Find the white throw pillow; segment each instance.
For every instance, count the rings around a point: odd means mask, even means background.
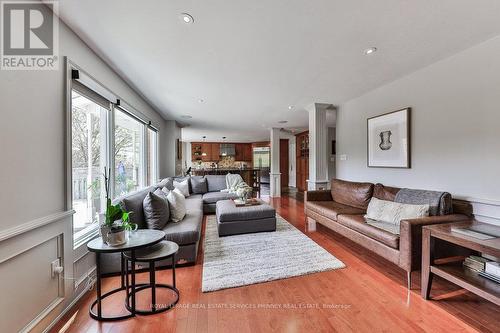
[[[405,204],[382,200],[373,197],[368,206],[365,218],[394,224],[395,225],[399,225],[401,220],[408,219],[422,218],[423,217],[429,216],[429,205],[419,205]]]
[[[167,195],[167,199],[169,204],[170,212],[170,217],[173,222],[179,222],[185,217],[186,213],[186,206],[185,199],[184,195],[180,191],[180,190],[176,188]]]
[[[168,195],[170,192],[170,191],[167,187],[164,187],[160,190],[164,193],[166,194],[164,195]]]
[[[189,197],[189,186],[188,179],[183,180],[185,181],[179,182],[178,182],[174,180],[173,184],[175,188],[180,190],[180,193],[184,195],[184,197]]]

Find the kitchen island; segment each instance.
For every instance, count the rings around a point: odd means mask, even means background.
[[[229,173],[234,174],[239,174],[248,185],[252,187],[255,194],[258,193],[260,197],[261,170],[257,168],[208,168],[198,169],[192,168],[191,174],[196,176],[215,175],[224,175]]]

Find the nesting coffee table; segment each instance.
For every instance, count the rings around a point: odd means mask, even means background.
[[[216,207],[216,216],[219,236],[227,236],[239,234],[263,232],[270,232],[276,230],[276,210],[262,201],[257,205],[245,206],[237,207],[233,200],[222,200],[217,202]]]
[[[97,298],[90,306],[89,312],[91,317],[99,321],[115,321],[130,318],[136,316],[136,275],[135,277],[136,250],[156,244],[162,241],[165,236],[165,232],[158,230],[145,229],[136,231],[131,234],[128,242],[118,246],[111,246],[104,243],[101,237],[91,240],[87,245],[88,250],[95,253],[96,261],[96,286]],[[115,253],[121,251],[121,283],[120,287],[111,290],[102,295],[101,282],[102,277],[101,270],[101,262],[100,257],[102,253]],[[104,299],[120,291],[126,290],[128,295],[129,288],[132,296],[125,298],[125,306],[131,298],[131,306],[126,309],[128,313],[123,315],[113,316],[103,316],[102,312],[102,303]],[[131,285],[128,287],[128,273],[127,276],[127,286],[125,283],[125,261],[124,252],[130,251],[131,273]],[[97,307],[97,312],[93,309]]]

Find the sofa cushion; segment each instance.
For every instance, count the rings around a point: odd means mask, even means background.
[[[380,242],[390,247],[395,249],[399,249],[399,235],[389,232],[368,224],[366,219],[361,215],[338,215],[338,222],[343,225],[364,235]]]
[[[122,197],[118,198],[114,200],[114,204],[119,203],[124,210],[128,212],[134,212],[130,216],[130,222],[138,225],[138,228],[147,228],[144,218],[143,207],[143,201],[147,194],[155,190],[155,187],[152,186],[126,195]]]
[[[174,178],[170,177],[169,177],[161,180],[157,185],[157,187],[161,188],[165,187],[169,190],[173,190],[174,189],[174,185],[173,184]]]
[[[156,229],[161,230],[165,226],[168,221],[170,216],[169,207],[166,195],[159,188],[154,192],[149,192],[146,196],[143,201],[143,209],[145,221],[149,229]]]
[[[331,183],[331,190],[333,201],[346,205],[354,207],[361,209],[365,209],[367,208],[373,193],[373,189],[374,185],[370,183],[351,182],[337,179],[333,179]]]
[[[366,210],[361,209],[350,206],[345,205],[334,201],[309,201],[305,204],[307,209],[326,217],[333,220],[337,220],[337,216],[340,214],[358,214],[362,215],[365,214]]]
[[[166,234],[165,239],[172,241],[182,246],[183,245],[192,244],[199,241],[201,234],[201,229],[203,218],[203,213],[202,200],[190,197],[190,199],[186,199],[186,214],[183,220],[177,223],[169,223],[162,229]]]
[[[207,178],[200,176],[194,176],[190,178],[191,184],[192,193],[197,194],[203,194],[208,192]]]
[[[170,217],[172,221],[177,223],[183,220],[187,211],[186,208],[186,199],[179,189],[175,189],[169,193],[167,197],[170,209]]]
[[[400,191],[400,188],[386,186],[382,184],[378,183],[374,185],[373,196],[374,197],[381,200],[392,201],[394,201],[397,193]]]
[[[177,189],[182,193],[184,197],[189,197],[190,193],[190,187],[189,185],[190,181],[189,179],[185,179],[181,181],[174,180],[173,184],[175,188],[176,189]]]
[[[216,202],[221,200],[236,199],[238,198],[238,195],[234,193],[220,192],[208,192],[203,195],[203,202],[206,204],[216,203]]]
[[[206,175],[205,178],[207,179],[208,191],[209,192],[219,192],[227,188],[226,185],[226,176],[224,175]]]
[[[429,216],[429,204],[422,205],[404,204],[391,201],[381,200],[372,197],[365,216],[368,219],[390,223],[395,225],[399,225],[401,220],[406,219],[412,219],[425,217]]]

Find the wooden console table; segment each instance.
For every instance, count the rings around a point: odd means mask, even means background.
[[[451,227],[466,227],[471,225],[481,223],[474,220],[471,220],[462,222],[424,226],[422,233],[422,283],[421,294],[424,299],[429,299],[433,275],[437,275],[469,291],[500,306],[500,284],[483,277],[474,272],[463,267],[462,260],[439,264],[434,262],[434,240],[439,239],[483,254],[487,254],[495,257],[500,258],[500,238],[496,238],[487,240],[483,240],[452,232]]]

